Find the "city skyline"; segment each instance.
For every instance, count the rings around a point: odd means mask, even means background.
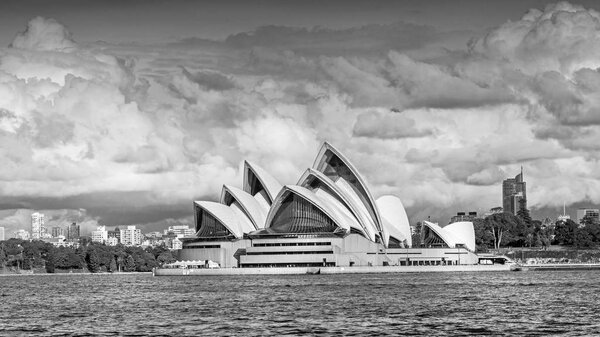
[[[460,210],[484,212],[499,205],[499,186],[523,165],[527,170],[528,206],[536,218],[559,215],[565,202],[571,215],[580,207],[597,208],[600,203],[600,139],[597,91],[599,62],[595,58],[600,39],[598,5],[589,1],[553,4],[541,1],[507,2],[492,5],[471,1],[452,3],[381,2],[376,6],[363,2],[329,2],[327,12],[316,2],[297,5],[269,2],[222,5],[182,1],[143,3],[138,1],[93,3],[60,0],[50,5],[42,1],[10,2],[0,4],[0,79],[0,136],[5,163],[0,170],[0,224],[8,233],[31,227],[31,212],[45,213],[47,229],[76,221],[87,232],[99,225],[132,224],[149,231],[193,222],[192,200],[218,200],[222,182],[239,188],[245,158],[269,170],[282,184],[293,184],[323,140],[335,143],[352,158],[376,197],[387,194],[397,195],[406,207],[411,224],[430,217],[443,224]],[[140,6],[146,6],[133,26],[129,17]]]

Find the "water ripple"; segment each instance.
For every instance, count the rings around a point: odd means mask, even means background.
[[[0,336],[171,336],[175,335],[232,336],[363,336],[367,335],[388,336],[463,336],[562,335],[566,336],[599,335],[600,327],[596,322],[600,311],[599,302],[594,295],[600,287],[597,271],[576,271],[568,273],[546,271],[518,273],[438,273],[363,275],[236,276],[230,277],[153,277],[146,275],[76,275],[72,276],[48,275],[0,278]]]

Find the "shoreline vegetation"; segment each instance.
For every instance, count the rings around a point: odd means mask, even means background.
[[[150,272],[157,267],[176,260],[177,254],[164,246],[142,248],[142,247],[118,245],[114,246],[108,246],[103,244],[88,242],[81,244],[77,248],[69,247],[56,247],[50,243],[38,240],[22,240],[13,238],[5,241],[0,241],[0,275],[5,274],[95,274],[131,272]]]
[[[532,220],[527,210],[522,210],[516,215],[509,213],[496,213],[485,218],[473,220],[477,248],[476,253],[493,253],[506,256],[521,264],[600,264],[600,223],[594,218],[584,217],[580,225],[569,219],[554,222],[550,219]],[[164,246],[146,248],[120,245],[112,246],[92,242],[86,237],[81,237],[77,248],[69,247],[56,247],[50,243],[38,240],[23,240],[14,238],[0,242],[0,275],[83,274],[97,274],[150,272],[155,268],[177,260],[178,254]],[[413,239],[413,248],[427,248],[421,241],[421,223],[417,223]]]
[[[103,276],[112,275],[116,276],[125,275],[152,275],[152,272],[115,272],[113,273],[109,272],[91,273],[87,272],[69,273],[48,273],[44,272],[38,273],[29,273],[31,272],[24,273],[10,272],[6,273],[0,272],[0,277],[5,277],[3,276],[9,277],[16,276],[14,277],[25,276],[79,276],[83,275],[88,276]]]

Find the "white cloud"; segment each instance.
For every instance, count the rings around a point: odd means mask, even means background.
[[[300,50],[291,42],[289,50],[272,47],[262,36],[240,36],[234,49],[231,41],[189,46],[173,45],[156,47],[78,46],[64,27],[53,20],[35,18],[26,32],[19,35],[11,48],[0,49],[0,145],[0,196],[21,199],[47,198],[57,200],[79,196],[112,195],[135,212],[141,201],[151,206],[191,205],[192,198],[217,198],[222,183],[241,185],[241,162],[246,158],[264,167],[284,183],[294,183],[305,168],[311,165],[320,142],[327,140],[344,152],[367,178],[375,194],[394,193],[402,199],[413,219],[428,215],[445,216],[460,210],[485,210],[498,205],[503,175],[514,176],[522,164],[527,171],[530,204],[539,207],[589,200],[600,204],[596,186],[600,132],[597,127],[600,83],[595,56],[598,52],[597,12],[563,3],[528,12],[519,20],[507,23],[474,40],[470,51],[458,52],[439,62],[417,58],[419,45],[406,41],[412,50],[389,50],[390,42],[377,43],[378,51],[343,53],[331,46]],[[328,36],[340,36],[338,32],[283,30],[283,34],[301,35],[294,41],[326,41]],[[353,34],[344,34],[343,46],[354,46]],[[143,220],[156,225],[160,218]],[[577,185],[577,192],[565,192]],[[91,220],[102,214],[89,214]],[[176,218],[187,214],[168,214]]]
[[[70,50],[76,47],[76,44],[72,38],[72,35],[62,24],[51,18],[37,17],[29,21],[27,29],[16,36],[11,44],[12,48],[26,49],[42,51],[49,51],[54,50],[59,51]]]

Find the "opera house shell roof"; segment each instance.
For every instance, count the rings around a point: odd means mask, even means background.
[[[437,224],[426,221],[423,221],[423,231],[422,235],[425,246],[445,246],[451,248],[456,248],[463,247],[475,252],[475,236],[473,222],[455,222],[445,226],[446,227],[441,227]]]
[[[243,189],[224,184],[219,202],[198,201],[194,202],[195,209],[196,235],[199,239],[210,241],[242,239],[248,237],[274,236],[279,237],[292,237],[301,235],[338,236],[357,234],[388,247],[411,247],[411,233],[407,215],[399,198],[389,195],[374,199],[364,179],[350,161],[333,146],[325,142],[320,149],[312,167],[307,169],[301,176],[296,185],[283,186],[264,169],[245,160]]]

